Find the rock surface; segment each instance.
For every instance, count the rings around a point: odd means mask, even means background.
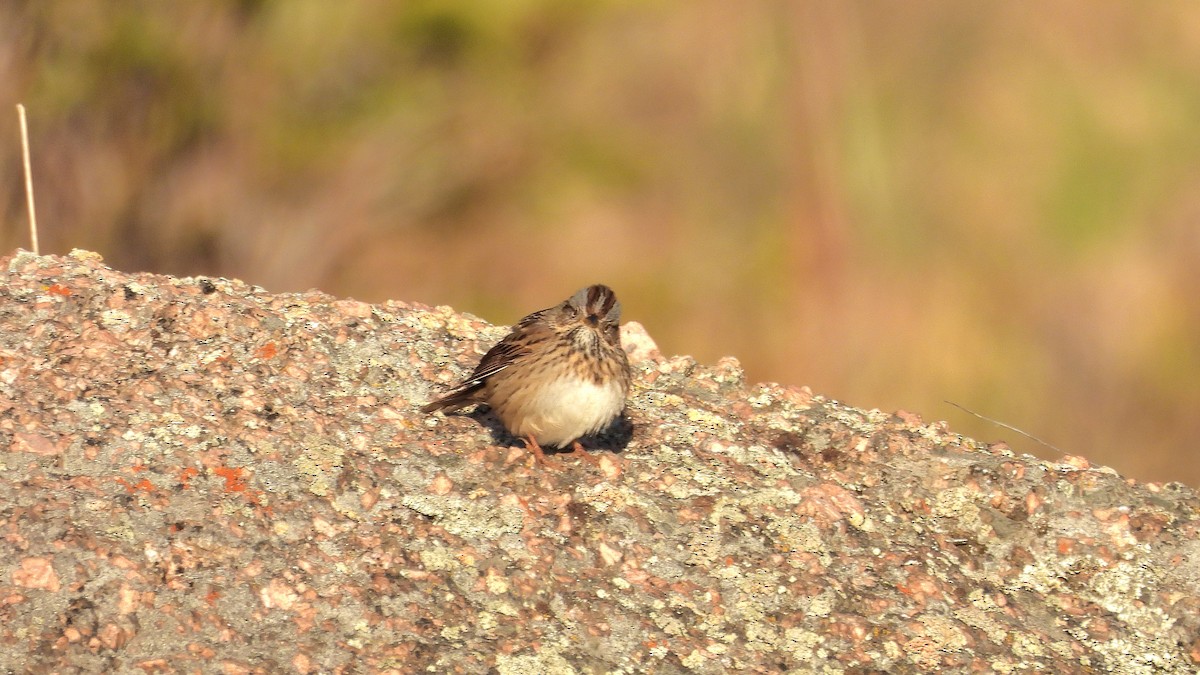
[[[745,384],[735,360],[703,368],[687,357],[664,358],[636,323],[623,329],[636,373],[626,423],[589,443],[595,464],[564,454],[560,472],[541,467],[487,415],[423,416],[417,408],[460,378],[504,331],[452,310],[397,302],[374,306],[315,293],[275,295],[237,281],[126,274],[107,269],[96,254],[76,252],[64,258],[18,253],[3,260],[0,317],[0,672],[392,672],[537,673],[818,672],[822,673],[1041,672],[1194,673],[1200,665],[1200,549],[1197,493],[1181,485],[1139,485],[1073,457],[1053,464],[972,441],[909,414],[856,410],[795,387]]]

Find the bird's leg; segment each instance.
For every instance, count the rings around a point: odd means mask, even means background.
[[[600,465],[599,460],[586,451],[584,449],[578,440],[573,442],[573,450],[572,454],[593,465],[599,467]]]
[[[561,469],[562,465],[556,461],[549,459],[545,454],[533,435],[522,438],[525,444],[527,449],[531,450],[534,455],[537,462],[542,466],[557,469]]]

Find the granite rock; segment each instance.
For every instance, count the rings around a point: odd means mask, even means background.
[[[1195,673],[1200,666],[1200,498],[1184,485],[1138,484],[1074,456],[1052,463],[972,440],[912,414],[859,410],[788,385],[748,384],[734,358],[706,367],[687,357],[664,357],[636,322],[622,328],[636,375],[625,419],[586,443],[595,463],[562,454],[562,470],[543,468],[483,410],[458,416],[422,415],[418,407],[460,379],[505,331],[452,309],[400,302],[371,305],[317,293],[273,294],[235,280],[128,274],[106,268],[97,254],[77,251],[64,258],[17,252],[0,270],[0,672],[461,673],[813,673],[1038,672]]]

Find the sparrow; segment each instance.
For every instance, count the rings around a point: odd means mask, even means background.
[[[541,465],[548,464],[541,446],[561,448],[573,443],[576,454],[585,452],[577,439],[605,428],[623,412],[632,374],[619,337],[620,304],[611,288],[597,284],[582,289],[556,306],[529,314],[520,320],[506,336],[483,356],[473,373],[448,394],[422,407],[422,412],[452,412],[476,404],[489,405],[509,432],[522,439]]]

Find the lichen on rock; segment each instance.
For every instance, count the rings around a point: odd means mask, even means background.
[[[0,302],[0,526],[0,670],[185,671],[209,669],[316,672],[930,672],[935,671],[1193,673],[1200,663],[1196,492],[1181,485],[1137,484],[1073,458],[1051,463],[965,438],[911,414],[858,410],[793,386],[746,383],[735,359],[704,367],[688,357],[664,357],[636,322],[622,330],[636,375],[625,420],[585,443],[598,465],[565,454],[559,471],[541,466],[484,411],[448,417],[422,415],[418,408],[459,378],[504,331],[467,314],[400,301],[373,306],[316,293],[273,294],[237,281],[120,273],[85,251],[62,257],[18,253],[4,260]]]

